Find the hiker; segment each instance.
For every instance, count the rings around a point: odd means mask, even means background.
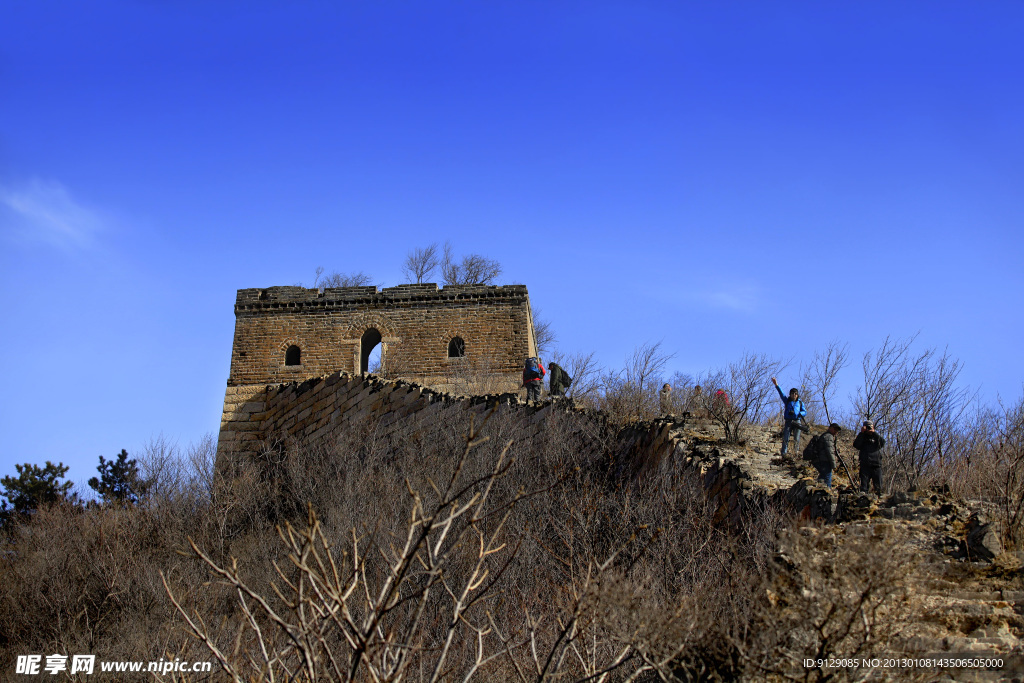
[[[564,395],[566,389],[570,387],[572,382],[572,378],[568,374],[560,365],[553,362],[549,364],[548,369],[550,373],[549,386],[549,393],[552,397]]]
[[[881,471],[882,449],[885,445],[885,439],[875,431],[873,421],[865,420],[862,425],[860,432],[854,440],[853,445],[859,452],[860,488],[861,492],[868,492],[873,481],[876,494],[882,495]]]
[[[721,414],[729,409],[729,397],[727,393],[724,389],[719,389],[715,391],[712,401],[712,409],[715,414]]]
[[[836,437],[841,430],[841,426],[836,423],[831,423],[827,431],[819,437],[816,458],[813,464],[819,475],[818,480],[824,482],[827,488],[831,488],[832,473],[836,468],[837,454]]]
[[[523,374],[523,384],[527,390],[527,400],[539,401],[543,384],[543,377],[547,374],[539,358],[535,357],[530,357],[525,360]]]
[[[702,389],[700,385],[695,385],[686,400],[685,409],[688,412],[697,417],[707,417],[707,412],[703,405],[703,400]]]
[[[672,398],[672,387],[670,383],[665,383],[659,393],[660,415],[667,415],[673,413]]]
[[[791,433],[795,441],[795,449],[799,454],[801,433],[803,429],[803,419],[806,414],[806,409],[799,397],[799,391],[795,387],[790,389],[788,397],[784,395],[774,376],[771,380],[784,404],[784,425],[782,433],[782,440],[781,455],[786,457]]]

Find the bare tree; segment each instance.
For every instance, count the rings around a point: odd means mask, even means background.
[[[653,344],[646,343],[636,348],[626,360],[626,364],[624,370],[607,372],[601,381],[604,392],[601,407],[609,412],[612,417],[623,420],[652,418],[658,413],[657,385],[660,381],[666,365],[675,356],[662,350],[661,341]]]
[[[829,403],[834,397],[837,390],[835,383],[836,375],[849,364],[849,344],[841,344],[838,340],[832,340],[824,351],[816,352],[813,360],[803,374],[801,383],[806,390],[804,394],[809,395],[804,398],[804,402],[815,408],[819,401],[823,410],[826,423],[831,423],[832,419],[829,410]],[[813,423],[814,418],[810,416]]]
[[[481,436],[471,423],[462,454],[447,485],[433,486],[433,492],[419,492],[406,482],[412,505],[404,538],[382,539],[353,530],[347,553],[333,548],[310,504],[305,528],[295,528],[289,523],[277,530],[288,552],[288,565],[273,564],[283,588],[273,587],[281,602],[256,590],[240,571],[237,561],[219,563],[190,540],[192,551],[218,579],[233,588],[244,623],[246,641],[255,643],[254,652],[241,659],[217,646],[215,635],[198,613],[189,613],[160,572],[167,595],[194,635],[207,647],[232,681],[317,680],[348,681],[399,681],[418,668],[427,680],[436,681],[446,677],[450,655],[460,648],[456,643],[472,642],[475,656],[463,680],[470,680],[482,667],[518,646],[507,643],[492,649],[491,627],[483,611],[483,603],[513,556],[504,538],[506,521],[523,494],[497,503],[491,499],[497,482],[512,466],[507,454],[512,442],[506,443],[490,473],[465,481],[469,453],[490,438]]]
[[[990,416],[990,428],[987,432],[986,446],[1004,471],[1001,495],[1002,500],[1004,535],[1009,544],[1019,548],[1024,540],[1024,395],[1013,406],[1007,407],[1000,401],[998,411],[994,411]]]
[[[803,401],[808,407],[808,422],[821,422],[821,416],[817,411],[819,403],[824,414],[824,422],[830,425],[833,421],[829,408],[829,403],[834,397],[837,390],[835,379],[839,372],[848,365],[848,344],[841,343],[837,340],[832,340],[824,351],[817,351],[812,362],[803,372],[801,382]],[[837,444],[835,450],[839,463],[845,471],[852,485],[856,486],[853,475]]]
[[[553,347],[557,339],[550,321],[544,318],[540,309],[533,310],[533,324],[536,347],[538,356],[543,358]]]
[[[960,433],[965,427],[966,413],[975,395],[971,390],[956,383],[962,368],[961,363],[944,351],[940,355],[935,349],[928,349],[916,354],[911,352],[913,337],[907,340],[886,339],[879,351],[866,353],[863,360],[864,382],[855,399],[855,409],[866,419],[873,419],[876,428],[887,440],[886,448],[888,455],[886,477],[890,486],[903,487],[915,485],[928,466],[941,463],[953,455],[953,445],[963,442]]]
[[[645,390],[650,390],[653,384],[660,379],[666,365],[676,355],[663,352],[660,341],[654,344],[647,343],[635,349],[627,363],[625,370],[625,378],[627,382],[636,386],[639,394],[643,394]]]
[[[328,275],[324,275],[324,268],[321,266],[317,266],[313,287],[318,289],[363,286],[369,286],[374,284],[372,276],[366,274],[361,271],[351,274],[342,273],[335,271]]]
[[[401,270],[407,279],[418,284],[425,282],[440,264],[437,244],[433,243],[425,247],[420,247],[410,251]]]
[[[770,357],[765,354],[755,354],[747,352],[739,362],[730,364],[726,369],[708,373],[698,379],[704,387],[699,399],[701,410],[722,427],[727,440],[735,442],[739,440],[743,423],[761,423],[765,421],[774,403],[774,386],[765,379],[778,375],[788,365],[784,361]]]
[[[671,399],[673,407],[673,412],[679,414],[697,412],[698,407],[695,400],[697,396],[696,391],[697,383],[693,376],[679,372],[674,373],[669,382],[672,387]]]
[[[567,397],[586,402],[594,400],[600,387],[600,368],[596,360],[594,351],[587,353],[576,353],[564,355],[556,352],[553,357],[554,362],[563,367],[573,380],[566,394]]]
[[[887,424],[895,416],[894,411],[898,411],[908,400],[911,392],[910,379],[924,359],[910,359],[909,355],[910,349],[917,335],[903,341],[886,337],[882,345],[873,355],[870,351],[865,354],[862,361],[864,383],[854,400],[855,409],[863,419],[873,419],[877,427]]]
[[[501,265],[496,261],[477,254],[464,255],[461,260],[457,260],[450,244],[446,242],[444,246],[440,264],[441,271],[445,284],[452,285],[468,285],[473,284],[484,285],[493,284],[502,271]]]

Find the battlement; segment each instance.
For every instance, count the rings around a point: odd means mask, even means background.
[[[375,286],[363,286],[338,288],[310,289],[294,286],[277,286],[263,289],[255,288],[238,290],[236,298],[236,311],[301,305],[326,308],[364,304],[375,305],[403,302],[440,302],[460,300],[495,299],[524,300],[528,297],[526,285],[447,285],[441,288],[435,283],[418,284],[406,284],[380,289]]]

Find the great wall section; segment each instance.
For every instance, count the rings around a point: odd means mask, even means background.
[[[814,517],[835,517],[836,505],[822,490],[771,460],[778,447],[767,434],[760,434],[741,448],[719,444],[715,426],[708,421],[670,417],[614,429],[601,413],[576,407],[570,399],[524,402],[517,392],[464,397],[401,380],[387,380],[371,375],[336,373],[299,382],[259,387],[228,387],[218,446],[218,459],[225,463],[253,458],[261,449],[327,445],[327,449],[355,425],[373,430],[376,438],[386,439],[413,428],[427,439],[461,413],[481,419],[492,410],[513,423],[517,441],[531,443],[547,439],[547,425],[556,420],[569,425],[569,431],[612,432],[612,450],[582,454],[592,459],[608,459],[620,479],[630,481],[656,468],[688,468],[699,474],[711,499],[715,502],[718,518],[739,525],[743,509],[781,501]]]
[[[423,375],[447,362],[445,354],[455,336],[465,341],[467,356],[486,345],[500,361],[487,364],[505,374],[509,387],[515,387],[520,357],[535,349],[526,288],[437,288],[433,285],[337,292],[282,288],[238,291],[235,343],[217,450],[218,469],[252,466],[261,451],[319,447],[329,457],[355,457],[339,445],[354,430],[377,439],[434,439],[470,416],[479,421],[497,415],[527,450],[540,453],[551,435],[577,434],[582,459],[604,463],[615,486],[627,486],[654,473],[693,479],[704,492],[717,524],[740,530],[747,515],[769,511],[806,520],[803,533],[831,535],[837,539],[868,539],[880,545],[909,544],[921,552],[921,575],[915,598],[922,615],[919,650],[926,653],[1019,653],[1024,642],[1024,592],[984,571],[975,571],[978,561],[1022,565],[1021,556],[1002,552],[986,511],[973,510],[939,491],[902,492],[881,498],[857,493],[853,486],[840,490],[846,474],[837,471],[835,490],[818,485],[805,463],[779,458],[780,436],[773,427],[749,427],[741,444],[727,444],[718,425],[686,414],[615,427],[602,413],[578,407],[566,398],[527,403],[515,390],[472,396],[436,388],[442,374],[434,374],[435,387],[401,379],[388,379],[365,372],[365,352],[359,341],[369,330],[380,331],[380,343],[390,344],[390,356]],[[289,346],[303,344],[301,369],[285,363]],[[487,326],[496,320],[508,326],[503,334],[486,337]],[[980,673],[970,680],[1005,680]],[[424,355],[429,362],[417,364],[416,354]],[[331,336],[341,342],[331,353]],[[325,372],[332,363],[345,369]],[[847,435],[844,453],[852,453]],[[430,324],[423,322],[448,311]]]

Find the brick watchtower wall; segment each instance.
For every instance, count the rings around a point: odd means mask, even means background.
[[[447,286],[439,290],[436,284],[409,284],[379,290],[375,287],[328,288],[323,290],[289,287],[238,290],[235,307],[236,323],[228,387],[284,383],[339,372],[356,374],[366,370],[366,358],[374,344],[381,342],[384,373],[430,384],[442,383],[460,369],[470,366],[488,374],[508,377],[510,384],[517,384],[524,357],[537,355],[529,299],[526,286]],[[456,357],[449,356],[455,339]]]
[[[537,354],[528,291],[524,285],[496,286],[469,285],[438,288],[436,284],[409,284],[380,290],[374,286],[318,289],[289,286],[238,290],[235,305],[236,324],[221,430],[222,448],[236,441],[256,438],[260,432],[264,398],[270,385],[279,385],[339,373],[357,375],[366,370],[370,350],[380,343],[382,373],[446,389],[455,388],[469,377],[486,380],[491,390],[510,391],[520,386],[523,358]]]

